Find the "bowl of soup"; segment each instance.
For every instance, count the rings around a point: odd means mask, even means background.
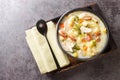
[[[57,24],[57,39],[59,46],[62,50],[64,53],[68,54],[68,55],[83,61],[93,59],[103,52],[107,46],[108,45],[109,37],[109,31],[107,26],[103,18],[96,12],[90,9],[84,8],[76,8],[78,9],[74,9],[70,11],[69,11],[62,15]]]

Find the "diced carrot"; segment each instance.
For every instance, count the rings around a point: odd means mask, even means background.
[[[83,19],[79,19],[79,22],[82,23],[83,21]]]
[[[60,26],[60,28],[64,28],[64,23],[61,23]]]
[[[93,18],[90,16],[84,16],[83,19],[86,20],[91,20]]]
[[[97,37],[96,40],[98,42],[102,41],[101,40],[100,37]]]
[[[92,36],[90,34],[86,34],[88,35],[81,40],[82,42],[86,42],[92,40]]]
[[[88,46],[87,48],[87,46],[83,46],[83,50],[86,51],[87,51]]]
[[[59,30],[59,33],[62,37],[67,38],[67,34],[62,30]]]
[[[84,38],[83,37],[82,42],[86,42],[88,41]]]
[[[75,36],[69,36],[69,37],[72,41],[76,41],[77,40],[73,37]]]
[[[87,34],[87,39],[88,41],[92,40],[92,36],[89,34]]]
[[[96,36],[100,36],[102,34],[100,32],[96,32],[95,35]]]

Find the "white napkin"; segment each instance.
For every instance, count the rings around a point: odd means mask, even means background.
[[[57,59],[59,63],[60,67],[63,67],[69,64],[70,63],[67,56],[62,52],[58,45],[56,35],[56,31],[55,24],[51,21],[47,23],[48,28],[47,37],[50,44],[52,48]]]
[[[36,27],[31,28],[33,29],[26,30],[26,40],[35,60],[42,75],[43,74],[49,72],[50,72],[57,69],[56,65],[53,58],[52,54],[45,38],[45,37],[38,32]],[[47,36],[50,44],[57,59],[60,66],[61,67],[63,67],[69,64],[70,63],[67,57],[61,50],[58,46],[56,39],[55,25],[54,23],[50,21],[50,22],[47,23],[48,29]]]

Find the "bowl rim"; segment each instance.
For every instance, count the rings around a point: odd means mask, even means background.
[[[63,52],[69,56],[71,56],[73,58],[77,59],[81,61],[86,61],[91,60],[97,57],[102,53],[103,53],[107,46],[108,46],[109,40],[109,35],[110,37],[108,25],[104,18],[102,17],[104,16],[102,16],[97,12],[91,9],[87,8],[76,8],[71,10],[70,10],[66,12],[61,16],[56,25],[56,36],[58,45]],[[107,31],[107,39],[106,43],[101,51],[99,52],[95,55],[89,58],[77,58],[71,55],[63,49],[61,44],[59,40],[60,40],[58,35],[60,34],[58,33],[60,22],[63,20],[65,16],[69,15],[70,13],[77,12],[78,11],[84,11],[89,12],[95,15],[101,20],[105,27]]]

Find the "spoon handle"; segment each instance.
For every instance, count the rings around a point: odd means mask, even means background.
[[[60,69],[60,67],[58,62],[52,49],[48,40],[47,35],[45,35],[45,37],[49,46],[50,50],[51,50],[52,54],[53,57],[55,62],[58,69],[59,71]]]

